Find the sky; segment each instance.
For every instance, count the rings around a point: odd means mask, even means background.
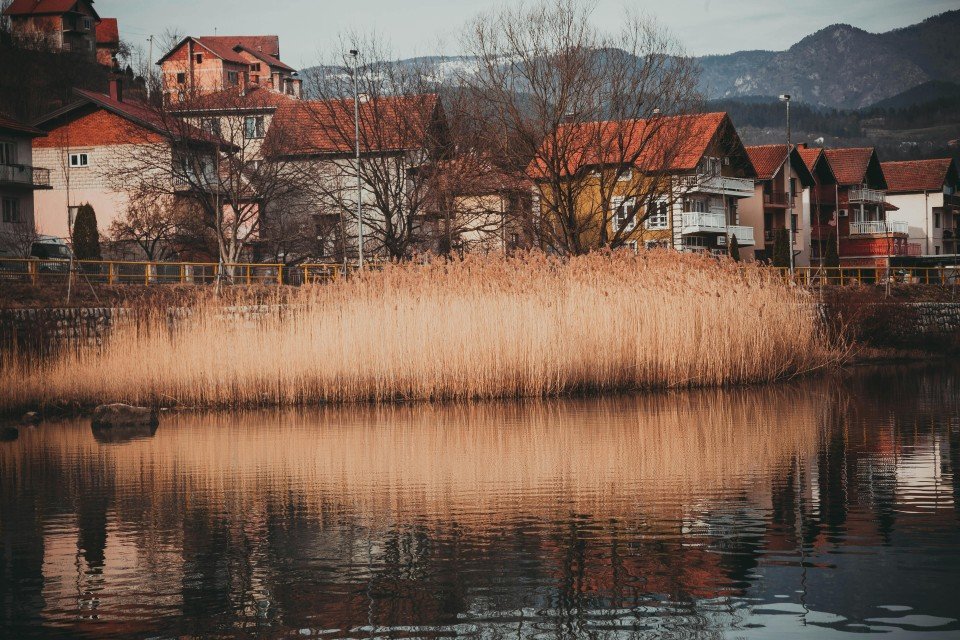
[[[477,14],[504,5],[501,0],[269,0],[96,0],[95,7],[102,17],[117,17],[123,40],[144,46],[150,33],[158,36],[170,28],[189,35],[238,35],[279,34],[282,60],[297,68],[312,66],[335,48],[341,34],[353,31],[376,34],[398,58],[435,54],[454,55],[461,52],[457,36],[465,22]],[[595,0],[594,21],[598,27],[614,30],[625,6],[654,16],[679,39],[688,52],[695,55],[720,54],[747,49],[785,49],[804,37],[830,24],[845,22],[875,33],[909,25],[938,13],[960,7],[957,0],[682,0],[652,2],[644,0]]]

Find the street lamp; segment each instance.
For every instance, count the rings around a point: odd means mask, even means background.
[[[786,128],[787,156],[784,166],[785,178],[787,182],[787,194],[789,202],[789,269],[791,276],[795,273],[794,237],[796,232],[794,222],[794,203],[793,184],[789,176],[791,149],[790,106],[791,94],[781,94],[778,99],[786,104]]]
[[[353,61],[353,82],[354,104],[355,128],[355,151],[357,182],[356,187],[358,230],[358,268],[363,270],[363,233],[362,200],[361,160],[360,143],[360,127],[358,83],[357,79],[358,73],[358,56],[359,52],[356,48],[349,51]]]

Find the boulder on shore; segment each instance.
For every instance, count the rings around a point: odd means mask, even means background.
[[[98,405],[94,410],[92,416],[92,427],[99,429],[104,429],[130,427],[157,427],[159,421],[156,409],[134,406],[121,403]]]

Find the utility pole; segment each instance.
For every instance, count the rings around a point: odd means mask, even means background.
[[[358,83],[358,49],[349,50],[353,60],[353,82],[354,104],[355,126],[355,151],[357,179],[356,187],[358,230],[358,268],[362,270],[364,265],[363,250],[363,239],[362,196],[361,162],[360,139],[360,117]]]
[[[792,278],[795,271],[794,238],[796,232],[794,220],[793,182],[790,178],[791,140],[790,113],[790,108],[791,94],[783,94],[779,96],[779,100],[786,103],[786,133],[787,157],[784,166],[784,172],[787,183],[787,195],[789,203],[788,223],[789,233],[789,270]]]
[[[154,36],[150,35],[148,40],[149,42],[149,53],[147,70],[146,87],[147,94],[148,100],[150,97],[152,74],[152,68],[153,48]]]

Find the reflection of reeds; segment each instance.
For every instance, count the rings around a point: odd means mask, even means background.
[[[57,490],[78,493],[86,475],[97,474],[89,486],[114,486],[119,504],[170,500],[205,501],[235,513],[260,512],[268,502],[281,509],[289,499],[319,512],[336,505],[374,516],[414,517],[418,514],[458,513],[469,519],[505,510],[540,514],[582,508],[621,516],[667,504],[677,507],[693,496],[699,499],[757,486],[794,457],[813,453],[825,399],[815,383],[795,387],[724,391],[695,391],[605,399],[515,403],[325,408],[313,411],[243,412],[236,414],[178,414],[167,417],[154,437],[118,445],[98,445],[86,423],[65,423],[27,432],[21,440],[0,450],[5,493],[13,476],[29,483],[32,465],[63,478]],[[180,511],[179,503],[159,510],[167,516]]]
[[[149,321],[119,330],[104,348],[82,350],[40,365],[16,362],[0,371],[0,411],[36,404],[121,401],[228,407],[337,401],[416,399],[460,399],[557,395],[576,391],[713,385],[765,381],[825,364],[834,358],[802,294],[757,269],[742,270],[713,260],[667,252],[652,252],[638,256],[596,254],[563,262],[533,255],[509,260],[470,258],[462,262],[390,266],[384,272],[299,291],[285,306],[254,323],[226,320],[218,304],[197,304],[192,316],[172,333],[165,314],[159,312]]]

